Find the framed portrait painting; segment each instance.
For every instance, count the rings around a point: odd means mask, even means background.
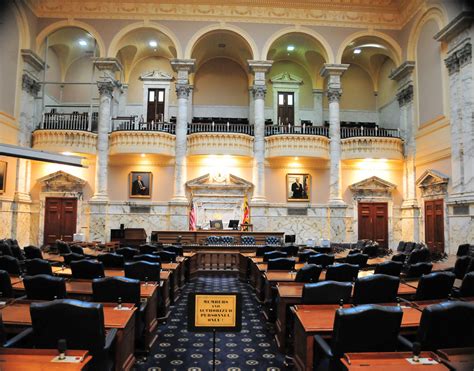
[[[0,161],[0,194],[1,194],[5,193],[6,185],[7,167],[7,162],[5,161]]]
[[[311,179],[310,174],[304,173],[292,173],[286,175],[286,183],[287,197],[287,201],[298,202],[310,202]]]
[[[152,192],[152,185],[153,177],[151,172],[136,172],[132,171],[129,175],[129,198],[151,198]]]

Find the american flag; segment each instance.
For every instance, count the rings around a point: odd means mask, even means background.
[[[196,229],[196,213],[194,208],[194,204],[195,203],[191,202],[191,206],[189,214],[189,230],[191,231],[195,231]]]

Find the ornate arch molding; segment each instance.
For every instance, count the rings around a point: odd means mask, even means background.
[[[432,169],[428,169],[420,176],[416,183],[421,192],[421,197],[425,199],[436,198],[444,198],[447,194],[447,188],[449,181],[449,177],[442,173]]]
[[[70,20],[65,20],[56,22],[47,26],[40,32],[36,38],[36,51],[39,55],[41,52],[40,48],[42,44],[48,35],[62,28],[69,27],[75,27],[80,28],[88,32],[93,36],[96,41],[99,51],[99,56],[104,58],[106,54],[106,50],[104,42],[98,31],[92,26],[84,22],[72,19],[68,19]]]
[[[17,2],[12,2],[12,10],[15,15],[19,31],[19,43],[20,41],[19,49],[31,49],[31,36],[29,24],[28,19],[22,6]]]
[[[366,36],[372,36],[377,37],[383,40],[388,43],[391,47],[395,58],[394,62],[396,66],[400,65],[402,60],[402,50],[399,44],[395,39],[388,35],[384,33],[378,31],[372,30],[367,31],[361,31],[354,33],[350,35],[342,42],[340,46],[337,54],[335,63],[339,64],[342,63],[342,56],[344,51],[351,42],[358,38]]]
[[[391,183],[376,176],[373,176],[348,186],[353,193],[356,200],[365,199],[392,199],[392,192],[396,189],[396,185]]]
[[[262,50],[261,57],[263,60],[267,60],[267,56],[272,44],[279,38],[287,34],[292,33],[300,33],[305,34],[313,38],[322,45],[325,59],[326,59],[325,63],[331,64],[334,63],[334,54],[332,49],[330,45],[324,37],[320,34],[316,32],[311,29],[304,27],[293,27],[295,26],[285,28],[274,33],[266,42]]]
[[[230,31],[241,37],[245,40],[249,47],[252,53],[252,60],[259,60],[259,54],[257,46],[253,38],[244,30],[239,27],[227,24],[221,24],[216,24],[210,25],[199,30],[192,36],[187,45],[184,55],[184,59],[191,59],[192,52],[197,42],[205,35],[210,32],[214,31],[225,30]]]

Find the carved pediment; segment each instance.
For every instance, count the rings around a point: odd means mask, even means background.
[[[43,192],[81,192],[83,187],[86,182],[82,179],[67,173],[63,171],[58,171],[48,175],[37,180],[41,184]]]
[[[374,176],[355,183],[348,187],[356,194],[362,197],[390,197],[392,192],[392,191],[396,189],[396,185],[391,183],[376,176]]]
[[[448,176],[438,171],[432,169],[428,169],[419,177],[416,183],[421,190],[423,197],[442,195],[447,193],[447,187],[449,180]]]
[[[171,81],[173,78],[173,76],[165,72],[159,71],[157,70],[153,70],[153,71],[142,74],[139,79],[143,81]]]
[[[225,175],[220,173],[215,174],[206,174],[194,179],[189,181],[186,183],[187,187],[193,190],[209,188],[228,189],[240,189],[245,192],[254,186],[253,184],[243,179],[232,174]]]
[[[303,80],[300,78],[294,75],[287,72],[283,72],[283,73],[276,75],[270,79],[273,84],[277,83],[278,84],[302,84]]]

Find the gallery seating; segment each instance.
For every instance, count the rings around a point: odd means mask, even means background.
[[[30,276],[32,276],[40,274],[53,275],[51,264],[48,261],[37,258],[33,258],[35,259],[30,259],[25,261],[26,274]]]
[[[303,267],[298,270],[295,278],[295,282],[299,282],[310,283],[318,282],[320,275],[323,269],[323,267],[315,264],[305,264]]]
[[[344,282],[353,282],[358,277],[359,267],[356,265],[344,263],[340,264],[336,264],[328,266],[326,272],[326,280],[330,280]]]
[[[26,276],[23,281],[27,297],[30,300],[47,300],[62,299],[66,297],[66,290],[65,279],[60,277],[55,277],[48,275],[40,274],[33,276]]]
[[[389,303],[396,302],[400,280],[400,278],[382,274],[373,274],[375,275],[357,278],[354,286],[353,303],[357,305],[364,304]]]

